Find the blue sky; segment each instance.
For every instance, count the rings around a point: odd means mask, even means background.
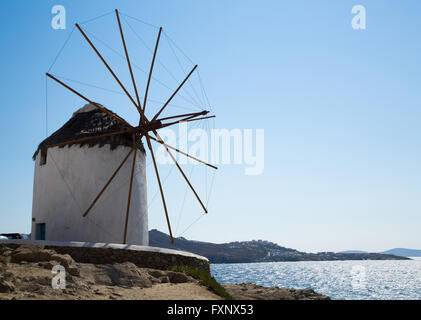
[[[70,1],[8,1],[0,12],[1,59],[3,76],[0,81],[2,97],[1,138],[0,232],[30,232],[34,164],[31,157],[38,144],[46,135],[45,75],[76,22],[86,21],[115,9],[163,28],[199,67],[209,100],[217,117],[215,128],[265,129],[265,171],[261,176],[246,176],[242,165],[222,165],[216,175],[209,204],[210,214],[200,219],[182,236],[203,241],[222,242],[240,240],[264,239],[305,251],[333,251],[356,249],[375,251],[398,247],[421,248],[420,228],[421,224],[421,151],[420,147],[421,97],[421,40],[420,1],[364,1],[360,0],[326,1]],[[76,31],[52,68],[56,74],[118,90],[112,80]],[[50,134],[64,123],[84,102],[49,82],[48,109],[48,130]],[[179,203],[185,191],[180,176],[173,173],[166,184],[173,223],[177,224],[180,211],[184,210],[180,230],[201,216],[192,198],[187,197],[184,209]],[[87,29],[122,52],[113,15],[86,24]],[[112,109],[131,121],[136,122],[135,112],[122,95],[89,91],[98,102],[113,105]],[[159,201],[152,201],[156,190],[153,175],[148,175],[151,205],[150,227],[167,231]],[[358,31],[351,28],[352,6],[363,4],[367,10],[367,29]],[[67,30],[51,29],[51,9],[56,3],[66,7]],[[149,52],[143,53],[133,34],[127,41],[135,63],[142,67],[150,64]],[[133,26],[152,47],[157,30],[132,21]],[[211,173],[204,171],[192,179],[208,197]],[[121,78],[128,80],[127,67],[103,47]],[[151,86],[151,95],[164,99],[158,86]],[[168,62],[179,80],[182,73],[173,62]],[[164,73],[157,68],[156,77],[169,82]],[[163,42],[160,58],[164,61],[168,56]],[[191,62],[184,60],[183,64],[187,70]]]

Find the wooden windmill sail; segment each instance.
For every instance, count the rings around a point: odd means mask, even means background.
[[[140,101],[135,79],[125,41],[118,10],[114,10],[118,24],[126,60],[135,94],[135,98],[132,97],[115,73],[79,25],[75,24],[77,28],[129,99],[139,114],[139,121],[137,126],[132,126],[125,120],[101,105],[92,101],[87,97],[69,86],[50,73],[46,73],[47,76],[92,105],[122,125],[126,129],[62,142],[45,146],[47,148],[69,145],[107,137],[122,135],[132,134],[134,138],[132,147],[115,171],[110,173],[110,177],[89,206],[88,206],[82,216],[86,217],[116,176],[125,163],[132,158],[131,173],[129,183],[126,213],[125,217],[123,243],[127,244],[127,229],[129,221],[130,209],[130,204],[132,196],[132,188],[137,152],[142,143],[144,137],[151,155],[162,201],[171,241],[173,244],[173,238],[169,216],[158,168],[153,150],[151,141],[162,144],[203,209],[204,213],[207,213],[207,209],[177,161],[172,152],[174,151],[212,168],[216,169],[218,168],[165,143],[158,134],[158,130],[167,127],[172,126],[183,121],[197,121],[215,117],[212,115],[208,115],[210,111],[204,111],[193,113],[181,114],[160,118],[161,114],[194,72],[198,66],[196,64],[185,78],[153,117],[149,119],[146,115],[146,110],[148,99],[148,92],[159,44],[162,28],[159,29],[149,73],[143,102]]]

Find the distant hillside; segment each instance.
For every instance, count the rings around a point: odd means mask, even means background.
[[[392,254],[397,256],[408,257],[421,257],[421,250],[411,249],[400,248],[396,248],[394,249],[388,250],[380,253],[385,254]]]
[[[360,254],[367,253],[366,251],[358,250],[348,250],[344,251],[341,251],[337,253],[344,254],[352,254],[356,253]]]
[[[404,257],[421,257],[421,250],[412,249],[400,248],[395,248],[386,251],[380,252],[378,253],[382,254],[386,254]],[[356,253],[367,253],[366,251],[356,250],[346,250],[348,251],[343,251],[337,253],[343,254]]]
[[[171,244],[168,235],[157,230],[151,230],[149,233],[149,242],[150,246],[186,251],[198,254],[207,257],[211,263],[237,263],[260,262],[293,261],[319,261],[342,260],[404,260],[408,258],[388,254],[368,253],[335,253],[331,252],[311,253],[300,252],[294,249],[286,248],[272,242],[259,240],[236,242],[217,244],[190,240],[180,237],[174,239],[174,244]]]

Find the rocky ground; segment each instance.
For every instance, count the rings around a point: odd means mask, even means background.
[[[244,283],[240,284],[229,284],[223,285],[229,294],[239,300],[330,300],[329,296],[322,295],[317,293],[311,289],[297,290],[299,289],[287,289],[275,287],[265,287],[250,283]]]
[[[145,268],[140,268],[130,262],[101,265],[75,262],[69,254],[59,254],[53,250],[46,249],[40,245],[22,245],[14,249],[0,243],[0,299],[65,299],[89,300],[98,299],[142,299],[165,300],[177,299],[196,300],[217,300],[221,298],[199,283],[199,281],[183,273]],[[328,299],[328,297],[320,295],[311,290],[293,290],[274,288],[266,288],[250,284],[243,284],[235,285],[229,284],[224,286],[229,293],[236,299],[248,299],[255,300]],[[55,265],[61,265],[66,269],[65,284],[65,289],[53,289],[52,285],[53,277],[58,276],[52,270]]]

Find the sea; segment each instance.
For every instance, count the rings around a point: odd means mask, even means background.
[[[339,300],[421,300],[421,257],[417,257],[410,260],[369,260],[347,261],[310,261],[226,264],[211,264],[211,274],[219,283],[255,283],[262,286],[273,287],[303,289],[311,288],[319,293],[327,295],[332,299]]]

